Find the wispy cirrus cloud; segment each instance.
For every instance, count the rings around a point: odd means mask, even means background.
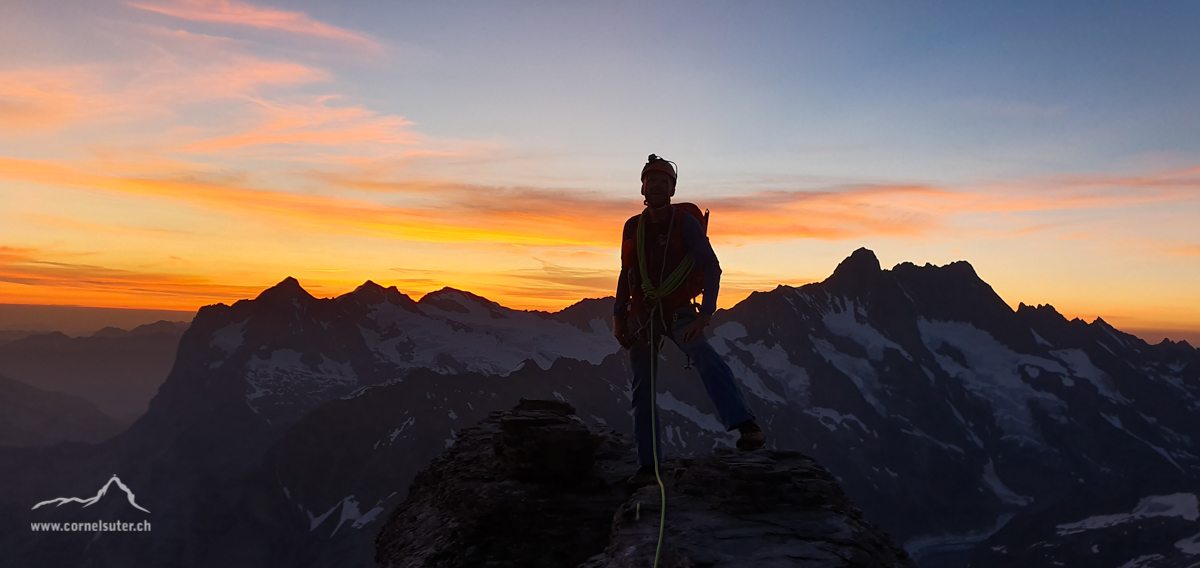
[[[297,101],[274,101],[258,99],[252,100],[260,117],[257,124],[238,132],[192,141],[180,147],[180,151],[191,153],[208,153],[276,145],[299,146],[336,146],[338,154],[353,153],[354,149],[365,150],[364,145],[395,145],[417,147],[425,139],[409,128],[413,123],[401,116],[384,115],[360,106],[333,106],[329,104],[337,98],[326,96]]]
[[[330,80],[330,75],[325,70],[293,61],[263,58],[248,52],[240,46],[185,32],[151,29],[155,46],[141,57],[125,61],[99,64],[48,66],[0,71],[0,130],[40,130],[61,131],[98,124],[120,128],[120,133],[127,136],[141,124],[152,123],[157,127],[151,133],[142,134],[141,146],[153,138],[157,146],[162,143],[164,123],[176,130],[188,124],[182,113],[197,105],[222,104],[245,115],[266,114],[260,109],[261,91],[267,88],[291,88]],[[236,128],[245,126],[235,121],[214,124],[212,120],[199,121],[197,136],[212,128]]]
[[[66,126],[84,114],[91,112],[88,108],[86,90],[96,88],[95,82],[86,71],[76,65],[57,70],[31,69],[0,71],[0,131],[55,130]]]
[[[278,31],[315,37],[354,44],[375,50],[379,50],[379,44],[364,34],[318,21],[303,12],[294,12],[256,6],[236,0],[178,0],[165,3],[149,3],[127,2],[130,7],[191,21],[251,27],[256,29]]]

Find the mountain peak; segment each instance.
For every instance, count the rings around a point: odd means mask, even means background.
[[[1019,314],[1023,315],[1027,314],[1040,315],[1044,317],[1051,317],[1055,316],[1062,317],[1060,313],[1050,304],[1038,304],[1035,306],[1028,305],[1020,302],[1016,311]]]
[[[338,296],[337,301],[353,301],[368,305],[373,305],[385,302],[409,308],[414,303],[412,299],[398,290],[396,286],[384,287],[371,280],[367,280],[351,292]]]
[[[275,285],[261,292],[256,298],[256,300],[281,300],[304,299],[308,300],[315,299],[307,291],[302,288],[298,281],[294,278],[289,276]]]
[[[503,306],[488,299],[470,292],[453,288],[447,286],[435,291],[428,293],[417,302],[423,304],[430,304],[451,311],[460,312],[467,309],[467,306],[463,306],[456,301],[455,296],[460,297],[491,310],[497,310]],[[460,307],[457,308],[450,304],[455,304]]]
[[[881,266],[874,252],[864,247],[861,247],[853,252],[850,256],[843,260],[834,271],[833,276],[838,276],[839,274],[872,275],[881,271]]]
[[[826,282],[834,285],[849,286],[855,289],[873,280],[882,272],[880,264],[874,252],[864,247],[856,250],[839,264]]]
[[[356,293],[360,291],[379,291],[385,288],[369,279],[355,289],[352,293]]]

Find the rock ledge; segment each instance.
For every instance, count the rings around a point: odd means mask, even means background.
[[[630,493],[623,482],[636,468],[631,442],[612,431],[586,426],[566,403],[524,400],[511,411],[493,412],[476,427],[460,431],[457,443],[415,478],[407,500],[394,511],[376,540],[376,561],[381,568],[543,568],[652,566],[658,530],[660,496],[656,484]],[[719,449],[710,455],[666,461],[662,468],[667,494],[667,519],[661,568],[757,566],[870,567],[913,567],[909,558],[852,506],[830,473],[803,453],[783,451],[736,452]]]

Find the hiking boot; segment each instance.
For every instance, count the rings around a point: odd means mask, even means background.
[[[653,466],[641,466],[634,475],[627,479],[626,484],[626,488],[635,489],[649,485],[653,485],[657,484],[657,479],[655,474],[655,470]]]
[[[765,435],[754,418],[741,424],[736,427],[740,432],[740,436],[736,444],[738,449],[744,451],[753,451],[761,448],[766,444],[766,439]]]

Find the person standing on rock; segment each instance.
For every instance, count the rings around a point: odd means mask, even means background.
[[[766,438],[746,404],[728,365],[707,340],[703,333],[715,311],[721,272],[717,258],[706,235],[707,215],[690,203],[671,204],[676,189],[677,173],[671,162],[651,154],[641,173],[642,192],[647,209],[625,222],[622,238],[622,266],[617,288],[614,312],[614,334],[621,346],[629,350],[633,373],[633,403],[639,470],[630,480],[630,484],[643,485],[655,482],[655,446],[658,450],[657,463],[662,463],[663,453],[657,412],[652,412],[653,371],[658,371],[652,357],[667,336],[693,361],[727,431],[740,430],[738,449],[749,451],[765,446]],[[693,301],[702,291],[703,297],[698,310]]]

